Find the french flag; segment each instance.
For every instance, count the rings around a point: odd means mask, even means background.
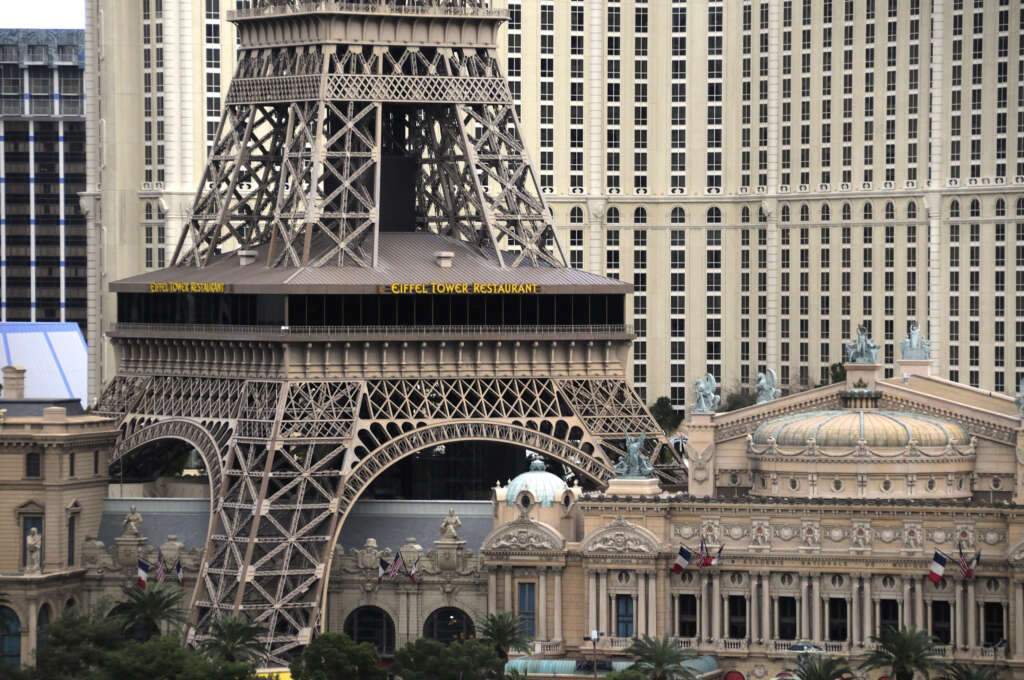
[[[137,563],[137,586],[142,589],[145,589],[147,585],[149,573],[151,566],[146,560],[139,559]]]
[[[685,547],[681,547],[673,564],[671,570],[675,573],[679,573],[686,569],[692,559],[692,553]]]
[[[946,556],[937,550],[934,554],[932,563],[928,574],[928,578],[933,584],[937,584],[942,580],[947,562]]]

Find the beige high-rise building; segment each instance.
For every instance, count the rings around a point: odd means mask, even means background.
[[[878,340],[887,374],[892,376],[900,342],[915,319],[929,338],[937,373],[983,389],[1013,391],[1024,373],[1024,280],[1014,269],[1024,266],[1024,18],[1019,1],[995,0],[510,0],[505,68],[521,101],[520,118],[572,265],[634,282],[634,384],[648,402],[667,395],[678,409],[688,404],[694,381],[711,371],[726,392],[755,383],[759,371],[774,368],[783,387],[795,390],[829,381],[829,365],[843,361],[843,343],[864,322]]]
[[[830,380],[829,367],[843,360],[843,343],[864,322],[879,342],[887,374],[893,374],[900,341],[915,320],[930,339],[937,374],[985,389],[1012,392],[1024,374],[1024,278],[1013,273],[1024,261],[1024,15],[1018,1],[983,0],[495,0],[509,11],[502,58],[519,105],[524,134],[572,265],[633,282],[634,384],[648,402],[665,395],[681,410],[695,381],[711,371],[726,393],[755,382],[760,371],[774,369],[782,387],[795,390]],[[88,0],[87,59],[91,259],[93,392],[114,370],[101,330],[116,319],[106,282],[166,263],[200,181],[207,140],[216,130],[220,98],[233,66],[233,32],[226,18],[228,0],[148,0]]]
[[[82,204],[88,215],[90,395],[94,400],[102,383],[111,377],[114,367],[113,353],[104,333],[116,319],[115,298],[108,291],[108,282],[167,265],[202,178],[208,145],[217,133],[224,95],[235,67],[235,31],[225,17],[234,4],[231,0],[86,0],[87,191],[82,194]]]

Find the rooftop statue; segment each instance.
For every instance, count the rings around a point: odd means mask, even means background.
[[[715,412],[720,404],[721,398],[717,393],[717,382],[712,374],[709,373],[702,379],[697,380],[695,384],[696,400],[692,409],[692,413],[699,413],[706,414]]]
[[[645,441],[645,436],[634,437],[626,435],[626,452],[613,467],[617,476],[621,478],[649,478],[654,476],[653,466],[643,453],[643,445]]]
[[[457,531],[461,526],[461,520],[455,512],[453,508],[449,508],[448,515],[442,521],[440,527],[440,538],[446,540],[455,540],[459,539]]]
[[[139,537],[140,533],[139,527],[143,523],[143,519],[141,515],[137,510],[136,506],[133,504],[123,520],[123,529],[122,536]]]
[[[859,325],[857,331],[857,338],[845,344],[847,363],[874,364],[879,363],[879,347],[871,338],[865,326]]]
[[[759,373],[757,381],[757,404],[769,402],[781,396],[781,391],[777,386],[777,376],[774,370],[769,368],[765,373]]]
[[[901,343],[901,354],[903,359],[918,360],[925,360],[930,359],[930,342],[926,339],[922,338],[918,324],[914,320],[911,324],[908,335]]]

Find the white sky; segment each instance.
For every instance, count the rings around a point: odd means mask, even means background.
[[[85,0],[0,0],[0,28],[84,28]]]

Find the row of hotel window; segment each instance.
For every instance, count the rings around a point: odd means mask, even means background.
[[[30,479],[42,479],[43,475],[42,464],[42,454],[38,452],[30,452],[25,454],[25,478]],[[68,477],[76,477],[78,472],[77,465],[78,456],[75,452],[68,453]],[[92,451],[92,476],[100,475],[100,455],[99,451]]]

